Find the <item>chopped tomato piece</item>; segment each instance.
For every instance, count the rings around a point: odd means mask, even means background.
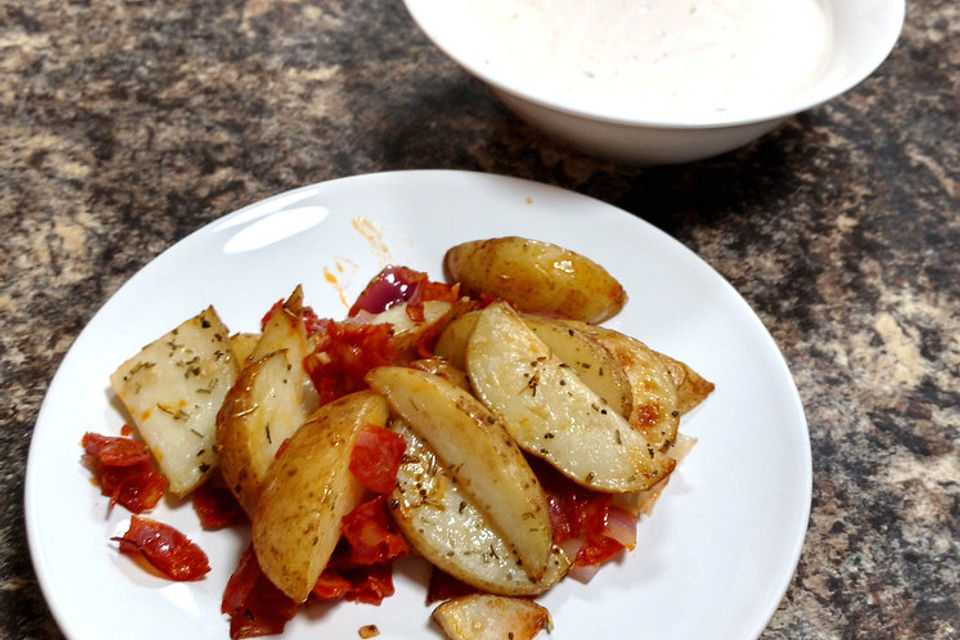
[[[230,637],[235,640],[282,633],[287,621],[294,616],[298,608],[298,604],[285,595],[266,578],[261,569],[251,546],[246,551],[241,558],[237,568],[228,582],[221,605],[221,611],[230,616]]]
[[[194,509],[198,516],[203,527],[207,529],[217,529],[242,524],[249,522],[249,518],[234,496],[226,487],[216,486],[206,483],[194,490],[192,494]]]
[[[112,437],[89,432],[84,434],[81,443],[85,450],[84,462],[94,475],[100,487],[102,495],[110,497],[110,509],[118,503],[134,513],[141,513],[156,506],[166,490],[168,481],[153,468],[152,461],[148,448],[144,443],[125,437]]]
[[[349,545],[349,557],[342,563],[348,567],[369,565],[376,563],[386,563],[407,556],[409,549],[403,537],[394,531],[386,508],[384,495],[380,495],[358,506],[344,517],[342,535]]]
[[[392,330],[390,324],[366,325],[343,323],[326,320],[316,335],[316,349],[304,359],[304,366],[320,396],[320,403],[324,404],[349,393],[367,388],[363,379],[366,373],[374,367],[392,364],[397,357],[397,350],[392,342]]]
[[[403,437],[382,427],[368,424],[360,430],[351,454],[349,469],[354,476],[371,491],[382,494],[391,492],[394,487],[398,470],[402,461],[405,445]]]
[[[587,536],[584,544],[578,551],[574,559],[573,563],[578,566],[586,566],[598,564],[605,562],[618,554],[625,548],[622,544],[611,538],[601,535],[593,534]]]
[[[347,600],[379,605],[385,597],[391,596],[395,592],[392,580],[392,566],[386,562],[350,569],[338,569],[326,568],[311,593],[316,597],[323,600],[342,598]]]
[[[345,596],[349,592],[352,587],[352,583],[344,577],[335,569],[328,567],[323,572],[312,590],[312,594],[319,598],[326,600],[335,599]]]
[[[144,517],[133,516],[128,530],[123,536],[111,538],[119,543],[120,552],[131,554],[140,554],[157,570],[172,580],[183,581],[197,580],[207,573],[210,569],[206,554],[198,546],[173,527]]]
[[[370,604],[379,605],[383,599],[394,594],[395,590],[392,580],[392,566],[388,564],[375,564],[369,566],[350,570],[346,570],[342,573],[351,583],[352,587],[345,597],[348,601],[355,601]]]

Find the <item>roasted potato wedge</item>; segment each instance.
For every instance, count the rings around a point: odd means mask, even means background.
[[[618,361],[601,344],[582,329],[586,323],[526,314],[521,314],[524,323],[566,364],[595,392],[620,414],[625,416],[629,415],[632,392],[629,381]],[[457,318],[448,325],[439,337],[434,350],[435,354],[447,360],[454,367],[465,370],[467,345],[481,311],[471,311]]]
[[[303,319],[303,296],[302,287],[298,285],[292,294],[287,298],[279,309],[272,314],[263,331],[257,344],[247,359],[248,363],[257,360],[270,353],[280,350],[287,350],[290,362],[299,365],[310,350]],[[304,381],[307,374],[302,373]],[[301,371],[303,366],[298,366]]]
[[[404,458],[397,475],[397,485],[389,503],[396,523],[412,546],[433,565],[462,581],[483,591],[504,595],[534,595],[545,591],[565,575],[570,563],[562,550],[554,546],[545,574],[538,580],[524,570],[521,560],[500,535],[485,514],[477,508],[431,447],[401,420],[395,420],[391,429],[403,436],[407,446]]]
[[[659,451],[665,451],[676,438],[680,414],[678,395],[674,379],[661,355],[638,340],[607,328],[583,325],[582,329],[597,340],[620,364],[629,381],[632,395],[631,408],[627,418],[632,427],[642,433],[652,447]]]
[[[550,628],[551,624],[549,613],[546,608],[526,598],[514,598],[485,594],[472,594],[450,600],[438,606],[434,611],[432,616],[449,640],[530,640],[542,630]]]
[[[217,417],[217,441],[221,459],[221,472],[228,487],[248,514],[252,514],[257,502],[263,482],[281,444],[288,438],[306,421],[307,415],[302,403],[303,387],[301,365],[291,363],[287,349],[270,353],[247,366],[229,392]]]
[[[686,364],[662,353],[658,353],[665,364],[677,390],[677,408],[681,416],[687,413],[700,404],[714,389],[715,385],[705,379]]]
[[[446,252],[443,265],[446,278],[451,282],[460,282],[466,291],[475,294],[486,293],[509,302],[521,311],[552,313],[587,322],[598,323],[610,318],[620,311],[627,299],[624,289],[603,267],[576,252],[545,242],[512,236],[467,242],[453,247]]]
[[[371,391],[361,391],[323,405],[293,436],[267,473],[252,519],[253,546],[264,574],[284,593],[297,602],[305,601],[341,537],[341,519],[361,502],[366,490],[349,470],[349,462],[357,434],[364,425],[385,426],[389,411],[386,400]]]
[[[602,399],[550,350],[509,306],[503,303],[495,303],[482,311],[468,343],[467,372],[477,396],[503,419],[512,436],[525,451],[548,461],[562,473],[581,485],[605,492],[621,492],[647,489],[673,470],[676,462],[658,451],[612,407],[605,406]]]
[[[546,318],[527,314],[521,316],[524,322],[554,353],[562,362],[570,366],[581,380],[611,407],[621,415],[626,416],[630,414],[632,400],[630,383],[620,364],[604,347],[581,328],[584,323]]]
[[[461,369],[455,367],[448,361],[442,358],[425,358],[410,362],[410,366],[439,376],[447,380],[457,386],[467,391],[471,390],[470,384],[465,372]]]
[[[394,411],[437,452],[439,458],[478,508],[488,517],[502,537],[521,559],[525,570],[536,580],[545,574],[551,554],[552,530],[546,498],[538,480],[501,422],[473,396],[439,376],[411,368],[393,366],[373,368],[365,377],[368,384],[386,397]]]
[[[216,449],[216,414],[237,376],[237,364],[229,345],[229,332],[213,308],[209,308],[142,349],[139,353],[122,364],[110,377],[111,386],[128,411],[139,433],[149,447],[173,494],[183,497],[201,483],[220,462]]]

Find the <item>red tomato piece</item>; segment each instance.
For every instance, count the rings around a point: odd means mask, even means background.
[[[206,483],[194,490],[192,494],[193,506],[203,527],[207,529],[217,529],[242,524],[249,522],[249,518],[234,496],[227,488]]]
[[[328,567],[323,572],[312,590],[312,594],[320,599],[329,600],[343,597],[349,592],[352,587],[352,583],[341,575],[337,570]]]
[[[326,321],[316,336],[316,348],[302,363],[310,376],[320,396],[320,403],[324,404],[349,393],[367,388],[363,379],[366,373],[374,367],[392,364],[398,356],[397,350],[393,344],[391,326],[386,324],[372,325],[351,324]]]
[[[342,535],[349,545],[350,555],[343,564],[347,566],[360,566],[389,562],[407,556],[409,549],[404,539],[392,529],[390,518],[386,508],[384,495],[380,495],[358,506],[344,517],[342,523]]]
[[[578,566],[586,566],[598,564],[605,562],[618,554],[625,548],[622,544],[611,538],[601,535],[588,535],[584,544],[577,553],[574,559],[573,563]]]
[[[97,457],[102,464],[111,467],[128,467],[151,462],[149,450],[145,443],[125,437],[117,437],[105,436],[87,431],[83,437],[81,443],[86,453]]]
[[[168,481],[153,468],[151,456],[145,444],[130,438],[106,436],[93,433],[85,433],[81,443],[85,449],[84,463],[94,475],[100,487],[102,495],[110,497],[110,509],[119,503],[133,513],[141,513],[156,506],[166,490]]]
[[[393,595],[395,591],[392,579],[392,564],[376,564],[352,570],[345,570],[342,575],[351,582],[351,589],[344,597],[349,601],[355,601],[370,604],[379,605],[385,597]]]
[[[390,493],[395,485],[397,473],[403,458],[405,443],[402,436],[379,426],[367,425],[360,430],[351,454],[349,469],[354,476],[371,491],[382,494]]]
[[[221,611],[230,616],[230,637],[235,640],[282,633],[287,621],[295,615],[298,605],[278,589],[263,575],[253,550],[250,546],[241,558],[237,568],[228,582],[221,605]]]
[[[197,580],[206,574],[210,569],[206,554],[198,546],[173,527],[144,517],[133,516],[128,530],[123,536],[111,538],[119,543],[121,552],[129,554],[139,554],[161,573],[172,580],[181,581]]]

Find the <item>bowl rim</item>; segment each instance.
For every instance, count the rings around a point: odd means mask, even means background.
[[[594,121],[624,126],[681,130],[731,128],[775,120],[781,120],[825,103],[854,88],[875,72],[891,53],[899,40],[905,22],[906,0],[882,0],[882,10],[891,12],[891,19],[885,23],[886,29],[875,39],[869,55],[860,60],[855,73],[844,74],[838,81],[816,83],[812,90],[800,93],[801,98],[769,112],[743,116],[686,121],[612,115],[588,109],[565,105],[523,90],[502,81],[477,66],[466,61],[443,42],[442,38],[426,27],[420,10],[432,0],[403,0],[408,13],[428,40],[456,64],[485,83],[498,90],[543,108]],[[839,0],[819,0],[824,3]]]

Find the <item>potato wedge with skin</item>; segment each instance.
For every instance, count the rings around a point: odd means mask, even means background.
[[[453,384],[469,392],[471,389],[469,381],[464,371],[455,367],[448,361],[442,358],[425,358],[410,362],[409,366],[437,375],[447,380]]]
[[[252,520],[253,545],[262,570],[275,586],[297,602],[305,601],[327,563],[340,537],[342,518],[361,502],[366,490],[349,470],[350,457],[359,431],[365,425],[385,426],[389,411],[386,401],[380,395],[363,390],[324,405],[291,438],[281,454],[269,469]]]
[[[465,391],[440,377],[417,369],[393,366],[373,368],[366,376],[366,383],[386,397],[394,411],[435,450],[446,467],[475,504],[490,520],[503,538],[522,560],[524,569],[537,580],[545,574],[552,548],[552,529],[546,497],[536,477],[502,423],[475,398]]]
[[[248,363],[257,360],[270,353],[283,349],[287,350],[290,362],[300,364],[309,351],[309,346],[303,319],[303,295],[302,288],[299,284],[293,292],[271,316],[264,329],[257,344],[247,359]],[[302,380],[306,380],[307,376],[304,371]]]
[[[525,314],[520,316],[524,322],[556,355],[560,360],[571,367],[581,380],[621,415],[626,416],[630,413],[632,399],[630,382],[620,364],[604,347],[582,330],[581,326],[588,326],[583,323],[571,321],[564,321]]]
[[[139,353],[122,364],[110,377],[111,386],[128,411],[139,433],[150,449],[163,475],[168,479],[170,492],[178,496],[186,495],[206,479],[220,461],[216,449],[216,414],[237,376],[237,364],[229,345],[229,331],[210,307],[142,349]]]
[[[473,594],[452,599],[438,606],[433,612],[432,616],[449,640],[532,640],[542,629],[549,629],[551,625],[549,613],[546,608],[526,598],[513,598],[484,594]]]
[[[452,366],[461,370],[466,370],[466,345],[475,327],[480,311],[470,311],[450,322],[440,334],[433,350],[434,355],[446,359]]]
[[[586,384],[622,416],[629,415],[632,392],[629,382],[619,363],[607,349],[580,328],[588,325],[580,322],[550,318],[528,314],[521,314],[524,323],[539,336],[563,362],[569,365]],[[448,360],[453,366],[465,370],[467,345],[481,311],[471,311],[451,322],[441,334],[434,349],[436,355]]]
[[[453,247],[446,252],[443,265],[446,278],[451,282],[460,282],[466,291],[473,294],[486,293],[509,302],[521,311],[555,313],[566,317],[598,324],[620,312],[628,298],[621,284],[602,267],[579,253],[545,242],[512,236],[468,242]]]
[[[661,356],[640,341],[613,330],[601,327],[584,325],[582,329],[597,340],[620,364],[630,384],[632,394],[631,409],[627,419],[633,428],[641,432],[655,450],[664,451],[672,444],[677,435],[680,413],[677,391],[674,379]]]
[[[501,416],[514,439],[528,453],[544,459],[575,482],[599,491],[614,493],[647,489],[673,470],[675,462],[652,447],[643,436],[615,411],[604,406],[601,398],[594,392],[552,352],[508,305],[497,302],[483,310],[468,343],[467,372],[477,396],[489,407]]]
[[[403,437],[407,446],[403,461],[397,475],[397,485],[389,502],[395,521],[407,540],[430,563],[465,583],[487,592],[503,595],[534,595],[545,591],[562,578],[571,564],[563,551],[554,546],[546,573],[538,580],[524,570],[521,560],[499,534],[484,513],[478,509],[431,447],[400,419],[392,421],[391,429]]]
[[[677,392],[677,408],[681,416],[687,413],[700,404],[714,389],[715,385],[704,378],[686,364],[662,353],[658,352],[675,384]]]
[[[217,441],[221,459],[221,472],[228,487],[248,514],[252,514],[258,500],[263,482],[279,448],[308,418],[302,404],[303,386],[302,366],[292,364],[287,349],[270,353],[248,365],[230,390],[217,417]]]

